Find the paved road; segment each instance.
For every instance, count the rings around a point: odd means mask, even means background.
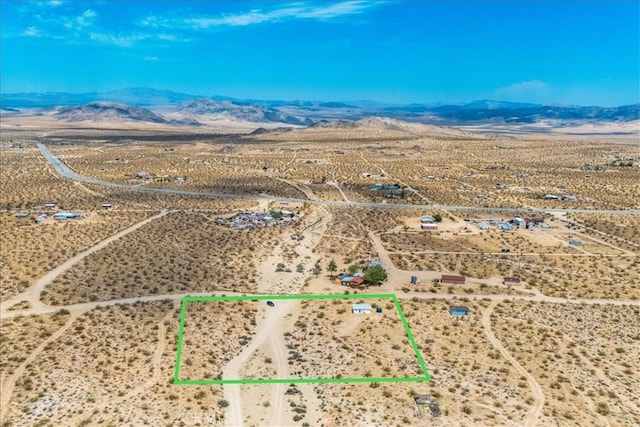
[[[316,200],[260,195],[234,194],[211,192],[203,192],[163,188],[158,188],[117,183],[97,179],[81,175],[73,171],[52,154],[43,143],[38,141],[37,145],[45,157],[54,167],[58,173],[72,180],[89,184],[132,191],[151,192],[172,195],[195,196],[213,198],[259,200],[269,199],[282,202],[299,203],[305,203],[328,206],[380,208],[441,210],[518,213],[526,212],[533,213],[563,214],[567,213],[580,214],[599,214],[640,216],[640,210],[636,209],[622,210],[566,209],[520,208],[465,206],[430,204],[424,205],[396,203],[357,202],[348,201]]]

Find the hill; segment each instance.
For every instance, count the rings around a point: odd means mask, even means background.
[[[195,119],[203,116],[211,120],[227,119],[239,121],[244,121],[258,123],[284,123],[293,125],[308,126],[314,123],[310,118],[293,116],[282,112],[277,109],[260,105],[248,103],[242,103],[225,100],[226,101],[219,101],[211,99],[195,99],[179,103],[175,108],[175,113],[178,113],[177,117]]]
[[[57,120],[77,121],[91,120],[94,121],[131,121],[157,123],[169,123],[166,119],[144,108],[109,102],[92,102],[82,106],[64,107],[57,110],[59,111],[52,116]]]

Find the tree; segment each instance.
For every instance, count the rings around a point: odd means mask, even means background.
[[[441,214],[437,213],[433,215],[433,217],[436,222],[440,222],[442,221],[442,217]]]
[[[337,265],[334,259],[331,259],[328,264],[327,269],[330,272],[331,276],[332,278],[333,276],[333,271],[334,273],[337,269]]]
[[[316,262],[313,269],[313,274],[317,276],[321,274],[322,272],[322,268],[319,262]]]
[[[372,284],[377,284],[387,279],[387,272],[383,269],[381,265],[375,265],[370,267],[369,267],[364,270],[364,278],[367,283]]]
[[[356,264],[352,264],[347,267],[348,272],[352,275],[355,274],[358,270],[359,269],[357,265]]]

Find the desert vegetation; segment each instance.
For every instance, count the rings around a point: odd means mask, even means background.
[[[222,386],[178,386],[172,383],[182,294],[351,292],[334,278],[341,271],[360,271],[376,258],[389,270],[388,279],[372,292],[396,292],[431,375],[430,383],[311,384],[241,387],[246,423],[268,424],[276,402],[288,425],[521,425],[532,418],[544,425],[634,425],[640,422],[633,392],[638,388],[637,300],[640,296],[638,216],[605,213],[544,213],[545,226],[503,232],[494,223],[528,215],[528,208],[630,210],[638,204],[640,168],[616,164],[615,158],[637,156],[637,144],[628,139],[563,136],[507,137],[409,125],[392,128],[373,118],[365,127],[319,128],[222,135],[203,128],[179,129],[175,126],[87,125],[34,120],[30,128],[25,118],[0,136],[0,215],[2,302],[21,293],[67,260],[148,217],[159,216],[72,265],[43,289],[40,302],[28,293],[11,308],[3,306],[0,348],[3,391],[13,389],[2,415],[4,425],[206,425],[223,423],[235,404]],[[389,301],[374,301],[384,312],[357,316],[350,311],[352,302],[372,302],[363,291],[356,300],[302,301],[279,319],[277,309],[252,302],[190,304],[186,319],[181,378],[220,378],[226,365],[255,339],[262,321],[273,320],[273,331],[238,371],[239,378],[272,378],[284,372],[292,377],[401,377],[421,374],[395,309]],[[253,196],[256,200],[215,198],[128,190],[74,182],[58,176],[34,144],[42,140],[59,159],[79,174],[147,189],[152,187]],[[301,218],[294,226],[235,230],[215,223],[243,211],[269,212],[275,209],[292,209]],[[451,208],[428,209],[317,204],[326,201],[512,207],[523,213],[483,212]],[[84,218],[60,223],[50,218],[36,225],[34,216],[63,210],[83,212]],[[442,414],[435,418],[414,405],[414,394],[427,395],[438,401]],[[440,285],[437,280],[443,272],[467,276],[466,285]],[[420,230],[421,215],[439,215],[437,231]],[[449,315],[449,305],[467,305],[471,316],[456,320]],[[545,399],[540,418],[530,417],[540,398],[532,384],[539,384]],[[503,276],[518,277],[522,282],[510,288],[503,284]],[[372,189],[373,184],[397,186],[397,190]],[[154,302],[134,301],[145,296],[168,299]],[[278,348],[287,355],[283,371]],[[18,219],[14,213],[26,211],[30,217]],[[419,276],[419,284],[409,285],[411,276]],[[269,195],[300,200],[270,200]],[[487,231],[479,228],[481,222],[492,224]]]
[[[623,307],[608,305],[563,305],[544,303],[505,302],[497,306],[491,320],[496,334],[512,354],[536,377],[546,396],[544,414],[556,423],[568,425],[636,425],[639,421],[638,416],[639,410],[636,392],[640,382],[636,361],[640,358],[640,326],[636,320],[640,313],[638,307]]]
[[[255,234],[230,229],[216,225],[213,218],[205,213],[193,213],[182,212],[172,214],[151,223],[102,250],[91,255],[57,279],[45,292],[42,299],[48,303],[57,304],[104,300],[147,295],[225,290],[246,292],[256,289],[253,252],[260,246]]]

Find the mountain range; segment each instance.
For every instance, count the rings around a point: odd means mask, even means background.
[[[369,117],[385,117],[410,122],[448,126],[486,124],[533,124],[543,122],[554,122],[556,126],[566,126],[578,123],[613,122],[627,122],[640,120],[640,104],[615,107],[546,105],[487,100],[483,100],[460,104],[425,104],[385,105],[367,101],[337,102],[294,101],[237,99],[220,96],[207,97],[169,91],[144,88],[130,88],[116,91],[75,94],[57,92],[1,94],[0,104],[3,114],[14,114],[22,109],[38,109],[50,112],[56,119],[73,121],[84,120],[121,120],[194,125],[213,120],[229,120],[260,123],[279,123],[288,125],[305,126],[337,120],[354,121]]]

